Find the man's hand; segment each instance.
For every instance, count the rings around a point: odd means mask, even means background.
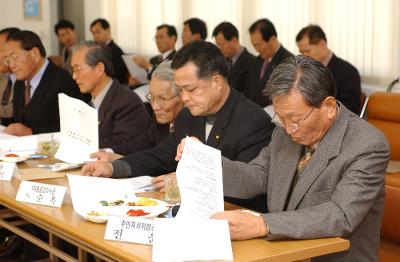
[[[228,220],[230,232],[231,240],[243,240],[261,237],[266,236],[268,232],[267,227],[263,220],[261,216],[256,216],[250,213],[246,212],[242,212],[238,210],[230,211],[220,212],[215,214],[210,218],[217,219],[223,219]]]
[[[97,159],[98,161],[105,162],[111,162],[118,159],[122,158],[123,156],[118,154],[109,152],[100,151],[98,152],[92,153],[90,156],[90,158]]]
[[[138,57],[133,57],[132,60],[140,67],[146,70],[150,70],[152,66],[144,57],[136,56]]]
[[[95,161],[97,162],[89,163],[83,166],[81,171],[81,175],[86,176],[106,177],[111,177],[113,173],[113,168],[111,163],[102,162],[100,161]]]
[[[175,160],[178,161],[181,159],[183,153],[184,145],[185,147],[186,138],[183,138],[177,148],[177,150]],[[190,137],[190,138],[198,141],[201,142],[197,137]]]
[[[153,189],[155,190],[159,190],[161,192],[165,192],[165,180],[166,176],[170,176],[171,178],[176,180],[176,174],[177,173],[173,172],[165,175],[158,176],[152,179],[151,182],[153,185]]]
[[[129,87],[130,86],[135,86],[141,84],[139,80],[137,78],[130,76],[128,80]]]
[[[23,136],[32,135],[32,129],[20,123],[15,123],[11,124],[5,128],[4,132],[11,135],[19,136]]]

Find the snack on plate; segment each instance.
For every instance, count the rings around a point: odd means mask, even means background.
[[[19,155],[11,153],[7,154],[6,153],[5,157],[19,157]]]
[[[125,203],[124,202],[123,200],[110,201],[110,202],[105,200],[101,200],[99,203],[103,206],[119,206]]]
[[[87,215],[92,216],[105,216],[109,214],[106,213],[94,211],[91,211],[87,213]]]
[[[136,202],[136,206],[157,206],[158,204],[159,203],[155,200],[150,199],[146,197],[140,197]]]
[[[127,215],[130,216],[144,216],[149,214],[151,213],[146,212],[141,209],[130,209],[129,211],[128,209]]]

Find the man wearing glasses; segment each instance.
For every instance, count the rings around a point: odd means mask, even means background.
[[[176,171],[177,163],[175,159],[176,149],[181,140],[187,136],[194,136],[208,145],[221,150],[221,154],[229,159],[247,162],[259,154],[261,149],[268,144],[274,126],[271,122],[271,118],[259,107],[234,89],[229,87],[227,82],[228,66],[224,57],[220,50],[211,43],[203,41],[195,41],[181,48],[174,57],[171,66],[174,72],[175,83],[185,107],[176,118],[174,133],[154,148],[132,154],[118,160],[108,163],[99,161],[85,165],[82,169],[82,175],[113,177],[133,177],[146,175],[157,176]],[[258,196],[259,198],[243,202],[237,199],[227,199],[233,202],[256,209],[258,209],[258,204],[264,196]]]
[[[270,78],[265,92],[271,97],[276,114],[274,120],[280,127],[276,128],[272,136],[269,146],[263,148],[259,155],[248,164],[223,158],[224,190],[225,195],[234,197],[249,198],[259,193],[267,193],[269,212],[260,216],[238,211],[228,211],[214,214],[212,218],[229,220],[231,238],[237,240],[264,237],[269,240],[288,239],[309,239],[341,236],[351,241],[351,248],[347,251],[317,258],[316,261],[378,261],[380,223],[384,204],[384,176],[390,156],[389,147],[385,136],[377,129],[351,112],[335,99],[336,90],[334,81],[328,69],[320,62],[304,56],[296,56],[276,67]],[[183,142],[176,153],[179,160],[183,149]]]
[[[12,34],[8,37],[6,47],[6,57],[5,61],[15,75],[18,81],[14,84],[13,105],[13,123],[6,128],[5,132],[12,135],[20,136],[59,131],[60,127],[58,104],[58,94],[63,93],[78,99],[85,100],[85,96],[81,93],[68,72],[46,59],[46,51],[39,37],[34,33],[30,31],[20,31]]]
[[[150,118],[140,98],[126,87],[120,85],[119,81],[112,78],[113,72],[113,67],[111,53],[106,46],[92,42],[87,42],[74,46],[71,61],[72,75],[82,93],[89,93],[92,99],[90,104],[98,110],[99,148],[112,148],[128,142],[145,132],[150,122]]]

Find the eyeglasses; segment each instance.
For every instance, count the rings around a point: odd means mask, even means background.
[[[162,97],[155,97],[153,96],[149,93],[147,93],[146,98],[150,103],[155,103],[157,102],[160,106],[164,106],[166,102],[170,101],[171,100],[180,94],[175,94],[175,95],[168,98]]]
[[[271,121],[278,126],[285,128],[288,133],[295,133],[299,131],[302,123],[307,119],[312,112],[314,108],[314,106],[305,117],[297,123],[287,123],[282,121],[279,116],[275,113],[274,116]]]
[[[81,70],[86,68],[90,66],[88,65],[73,65],[71,69],[73,74],[76,73],[74,74],[79,75],[81,72]]]

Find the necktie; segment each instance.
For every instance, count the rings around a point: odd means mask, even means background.
[[[315,149],[313,146],[306,146],[305,150],[305,154],[303,156],[300,160],[298,164],[297,171],[299,173],[303,172],[303,171],[310,160],[313,153],[314,153]]]
[[[266,70],[267,70],[270,63],[269,64],[268,60],[264,60],[264,62],[260,72],[259,79],[262,80],[264,78]]]
[[[32,87],[29,81],[27,81],[25,85],[24,103],[25,107],[28,104],[31,98],[31,87]]]
[[[3,106],[8,104],[10,99],[12,88],[12,82],[10,78],[9,77],[7,85],[3,93],[2,101],[1,105],[3,105]]]
[[[230,58],[226,58],[226,59],[228,66],[228,70],[231,70],[233,64],[233,60]]]

